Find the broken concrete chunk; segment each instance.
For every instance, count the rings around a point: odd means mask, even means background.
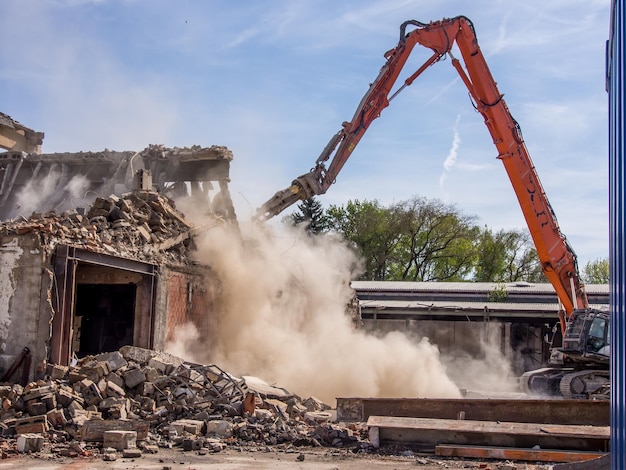
[[[40,434],[30,433],[20,434],[17,437],[17,448],[18,452],[23,453],[34,452],[38,452],[42,449],[44,441],[44,437]]]
[[[147,383],[148,382],[155,382],[161,375],[156,369],[152,367],[147,366],[142,369],[145,375]]]
[[[257,419],[262,421],[265,420],[270,420],[274,419],[274,415],[271,410],[265,409],[256,409],[254,413],[254,415]]]
[[[14,426],[16,434],[39,433],[43,433],[49,430],[47,419],[45,415],[41,416],[37,416],[15,419]]]
[[[146,380],[146,376],[144,372],[140,369],[131,369],[123,374],[124,384],[125,382],[126,387],[131,388],[135,387]]]
[[[49,377],[53,380],[63,379],[67,374],[70,369],[66,366],[59,365],[53,364],[48,364],[46,369],[46,373],[48,377]]]
[[[251,376],[242,376],[246,386],[251,390],[260,394],[266,396],[270,398],[284,398],[290,395],[283,389],[269,385],[268,383],[257,377]]]
[[[201,450],[204,444],[204,439],[198,438],[184,438],[182,444],[184,452],[185,451],[196,451]]]
[[[119,351],[122,355],[124,359],[128,361],[132,361],[141,364],[147,364],[150,359],[158,353],[154,351],[134,346],[127,345],[122,347]]]
[[[61,428],[65,426],[68,422],[63,410],[53,409],[48,412],[47,415],[48,422],[55,428]]]
[[[141,450],[137,448],[127,448],[129,449],[124,449],[122,452],[122,457],[125,458],[139,458],[143,455],[142,454]]]
[[[35,400],[30,400],[26,405],[26,410],[30,416],[46,415],[48,408],[43,402]]]
[[[314,397],[309,397],[301,403],[306,407],[308,411],[325,411],[331,409],[331,407],[324,403],[320,400]]]
[[[170,424],[170,433],[174,432],[176,435],[180,436],[191,435],[196,436],[201,434],[204,426],[204,422],[203,421],[188,419],[183,419],[175,421]]]
[[[206,423],[206,436],[210,437],[214,437],[222,439],[228,438],[232,437],[233,433],[233,423],[229,421],[223,420],[213,420]]]
[[[114,352],[103,353],[96,356],[95,359],[97,361],[106,361],[111,371],[115,371],[127,365],[128,363],[126,359],[122,355],[119,351],[112,351]]]
[[[56,393],[57,389],[56,384],[48,384],[48,385],[32,388],[24,393],[22,397],[25,402],[31,400],[40,398],[44,396]]]
[[[116,430],[136,431],[137,435],[137,440],[144,440],[148,437],[149,426],[147,422],[140,420],[121,419],[117,420],[89,419],[82,425],[82,439],[85,441],[96,442],[103,441],[105,431]]]
[[[126,394],[123,388],[117,385],[113,382],[111,381],[107,381],[106,386],[106,390],[107,396],[114,397],[124,397]]]
[[[137,431],[123,430],[109,430],[103,432],[103,446],[112,448],[118,450],[122,450],[136,447],[137,435]]]
[[[97,405],[103,398],[101,393],[98,387],[92,380],[85,378],[79,382],[80,388],[82,394],[86,405],[90,406],[93,405]]]
[[[317,411],[313,412],[308,412],[304,414],[304,419],[310,422],[323,423],[329,422],[332,418],[332,414],[327,411]]]
[[[173,363],[167,362],[160,358],[153,357],[149,360],[148,365],[164,375],[168,375],[173,371],[175,367]]]

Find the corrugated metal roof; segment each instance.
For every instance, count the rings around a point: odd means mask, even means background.
[[[469,292],[478,293],[482,292],[487,293],[503,285],[506,287],[507,292],[533,293],[556,294],[552,285],[548,283],[526,283],[522,282],[508,283],[496,283],[490,282],[486,283],[464,282],[416,282],[394,281],[351,281],[352,288],[358,291],[389,291],[400,292],[404,291],[425,292]],[[586,284],[585,289],[588,294],[609,294],[609,284]]]
[[[546,313],[556,316],[558,312],[558,303],[515,303],[493,302],[461,302],[439,301],[427,302],[396,300],[366,300],[360,302],[361,310],[392,310],[400,311],[404,310],[408,311],[421,310],[429,311],[436,310],[458,311],[513,312]],[[606,305],[591,305],[592,308],[602,309],[606,309]]]

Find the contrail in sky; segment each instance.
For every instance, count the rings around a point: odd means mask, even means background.
[[[449,152],[443,164],[443,170],[440,176],[439,181],[440,189],[444,190],[444,184],[448,173],[456,163],[458,152],[458,148],[461,141],[458,130],[458,126],[460,119],[460,114],[457,116],[453,130],[454,133],[451,147]]]

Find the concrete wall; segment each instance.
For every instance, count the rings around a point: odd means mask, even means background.
[[[31,372],[46,358],[52,312],[49,293],[51,282],[51,274],[47,266],[48,261],[45,251],[41,248],[38,237],[34,234],[17,236],[4,236],[0,238],[0,375],[4,374],[25,347],[30,349],[32,360]]]

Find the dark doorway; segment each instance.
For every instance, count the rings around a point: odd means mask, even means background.
[[[132,345],[133,341],[135,308],[136,284],[77,284],[76,289],[76,295],[73,342],[73,350],[77,357],[117,350],[125,345]]]

